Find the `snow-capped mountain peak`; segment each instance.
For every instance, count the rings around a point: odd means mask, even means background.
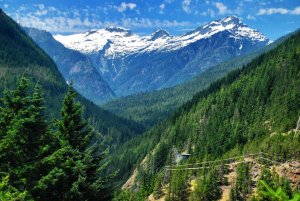
[[[244,38],[245,37],[251,40],[256,41],[264,41],[268,42],[270,40],[263,35],[263,34],[258,31],[254,29],[252,29],[243,23],[242,22],[238,17],[234,16],[229,16],[227,17],[219,20],[213,21],[203,26],[202,26],[191,32],[186,34],[187,35],[193,34],[197,33],[198,37],[198,39],[203,38],[211,37],[213,35],[217,33],[226,31],[230,32],[231,36],[232,37],[238,39]]]
[[[229,23],[240,24],[241,22],[241,20],[237,17],[233,15],[231,16],[229,16],[220,20],[222,24],[223,23]]]
[[[119,95],[128,95],[133,93],[163,88],[173,86],[187,80],[200,72],[217,64],[238,55],[244,55],[268,44],[269,40],[261,33],[243,24],[241,20],[235,16],[229,16],[225,18],[213,21],[197,28],[190,32],[181,35],[175,36],[170,35],[167,31],[159,29],[149,35],[141,36],[130,32],[130,30],[118,27],[111,27],[104,29],[96,29],[83,33],[75,34],[67,36],[58,35],[54,36],[56,40],[62,43],[65,47],[79,51],[89,58],[103,78],[111,87],[114,92]]]
[[[167,32],[168,31],[161,29],[159,29],[157,30],[150,35],[152,40],[156,40],[158,38],[167,37],[171,35]]]
[[[179,36],[171,36],[167,31],[160,29],[147,36],[140,36],[136,34],[132,34],[130,30],[118,27],[111,27],[104,29],[97,29],[91,30],[87,33],[70,35],[68,36],[56,35],[53,37],[68,48],[77,50],[83,53],[96,53],[99,51],[105,51],[106,56],[133,54],[141,52],[164,51],[172,51],[186,46],[197,41],[207,38],[209,38],[218,33],[223,32],[228,32],[229,37],[239,40],[247,38],[247,40],[263,42],[268,43],[269,40],[261,33],[255,30],[250,28],[246,25],[236,16],[229,16],[225,18],[213,21],[205,25],[195,29],[195,30]],[[108,41],[110,41],[110,45],[107,46]]]

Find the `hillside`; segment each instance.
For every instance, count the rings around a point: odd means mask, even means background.
[[[213,82],[225,76],[231,71],[235,69],[241,68],[259,55],[272,49],[282,42],[287,36],[284,36],[271,44],[251,53],[241,56],[234,57],[234,58],[212,67],[202,72],[191,80],[173,87],[159,90],[151,92],[147,92],[129,96],[116,99],[102,105],[102,107],[113,113],[126,118],[131,119],[144,125],[150,127],[170,116],[173,112],[183,104],[192,98],[194,94],[206,88]]]
[[[300,71],[299,67],[300,59],[300,35],[298,31],[273,50],[258,57],[241,69],[236,70],[230,73],[225,77],[215,82],[207,89],[196,94],[193,99],[181,107],[172,117],[161,123],[143,135],[128,142],[119,149],[127,151],[117,152],[114,162],[125,169],[132,169],[138,160],[141,164],[135,167],[138,173],[135,177],[131,178],[131,182],[134,188],[138,187],[144,196],[153,191],[154,180],[158,179],[160,170],[166,165],[172,163],[172,148],[176,148],[180,152],[187,152],[191,154],[190,162],[196,162],[237,155],[244,153],[254,153],[262,151],[270,155],[275,159],[280,159],[284,161],[290,159],[299,159],[299,141],[299,128],[300,104]],[[151,168],[142,168],[148,163]],[[153,175],[153,169],[158,173]],[[122,160],[130,161],[125,164]]]
[[[48,32],[32,28],[25,28],[24,29],[27,34],[50,56],[56,64],[59,70],[63,76],[68,82],[73,81],[74,87],[78,92],[88,99],[92,101],[97,104],[105,101],[115,97],[114,93],[104,79],[100,75],[97,70],[93,65],[90,59],[85,55],[77,51],[69,49],[65,47],[60,43],[54,39],[52,35]]]
[[[20,27],[1,10],[0,11],[0,76],[0,90],[2,94],[4,88],[14,88],[16,85],[16,80],[22,76],[27,76],[31,78],[35,84],[37,82],[42,86],[48,110],[51,116],[58,117],[61,106],[62,100],[67,88],[67,84],[58,70],[55,64],[48,55],[31,40]],[[133,122],[118,117],[100,108],[91,102],[79,95],[78,99],[83,104],[85,112],[84,114],[86,118],[93,122],[94,127],[103,134],[103,143],[117,143],[122,142],[131,137],[134,136],[142,131],[142,127]],[[114,121],[114,125],[110,123]]]

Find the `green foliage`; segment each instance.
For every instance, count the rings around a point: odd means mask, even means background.
[[[162,188],[163,175],[159,174],[158,174],[154,181],[153,193],[153,197],[156,199],[158,199],[163,195]]]
[[[188,200],[189,194],[189,190],[188,175],[186,170],[178,168],[174,171],[171,171],[171,181],[170,179],[168,194],[166,198],[167,201],[181,201]]]
[[[300,199],[300,194],[297,192],[296,191],[292,198],[290,198],[288,194],[286,192],[285,193],[281,187],[279,187],[275,190],[270,187],[264,180],[259,180],[260,184],[267,190],[263,191],[260,191],[260,195],[261,193],[266,199],[282,201],[299,201]]]
[[[259,201],[263,200],[265,201],[280,200],[284,201],[295,200],[300,200],[300,195],[296,188],[294,191],[291,188],[289,180],[287,178],[281,177],[273,170],[272,173],[267,167],[263,167],[262,173],[257,185],[257,196],[254,197],[254,200],[258,200]]]
[[[43,115],[43,102],[38,85],[35,89],[32,96],[30,94],[30,84],[27,78],[21,78],[15,91],[6,91],[3,99],[2,99],[4,106],[0,108],[1,113],[0,116],[1,127],[0,128],[1,132],[0,147],[0,160],[6,163],[1,163],[0,167],[1,171],[10,173],[10,174],[15,186],[32,186],[34,181],[36,180],[36,176],[35,172],[38,168],[35,163],[37,159],[44,157],[52,146],[53,141],[49,132],[47,123]]]
[[[242,163],[237,165],[237,176],[236,181],[234,185],[231,189],[230,194],[230,201],[238,200],[245,201],[247,200],[247,196],[251,194],[252,182],[250,172],[251,167],[249,163]]]
[[[9,185],[9,176],[8,175],[4,177],[3,177],[0,182],[0,201],[19,201],[32,200],[28,194],[28,192],[26,191],[21,192],[19,191],[15,188]]]
[[[87,127],[87,123],[86,121],[82,119],[82,109],[80,104],[74,102],[75,100],[76,94],[72,87],[72,83],[68,88],[66,95],[63,101],[63,106],[61,112],[62,120],[57,122],[57,126],[58,126],[60,132],[68,142],[74,149],[84,150],[87,145],[87,143],[90,141],[88,140],[91,136],[91,129]]]
[[[196,186],[194,191],[190,198],[191,201],[210,201],[217,200],[220,198],[221,194],[221,190],[219,186],[220,182],[221,182],[218,177],[218,173],[217,169],[213,168],[213,169],[208,171],[206,170],[205,170],[198,175]]]
[[[111,175],[103,176],[102,155],[97,154],[98,146],[91,144],[87,146],[91,136],[89,127],[82,117],[81,105],[75,102],[75,94],[70,86],[67,94],[64,100],[62,111],[62,119],[57,121],[58,128],[48,122],[45,117],[44,108],[40,86],[36,85],[32,91],[31,82],[26,78],[22,77],[19,81],[15,90],[5,91],[2,100],[3,105],[0,109],[0,129],[1,133],[0,144],[0,172],[11,176],[8,184],[8,177],[2,182],[3,194],[8,199],[19,196],[20,199],[30,195],[36,200],[106,200],[111,199],[111,187],[109,182]],[[14,189],[21,190],[25,192],[20,192]],[[6,187],[7,185],[16,187]],[[53,130],[49,130],[50,126]]]

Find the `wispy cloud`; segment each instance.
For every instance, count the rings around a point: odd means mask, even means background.
[[[191,11],[190,7],[191,1],[192,0],[183,0],[182,4],[182,8],[185,13],[190,13]]]
[[[160,4],[159,8],[160,8],[159,12],[160,14],[164,14],[164,12],[165,4],[163,3],[161,4]]]
[[[258,15],[265,15],[282,14],[299,15],[300,15],[300,6],[299,6],[295,8],[291,10],[290,10],[286,8],[265,8],[259,9],[257,16]]]
[[[248,14],[247,17],[247,19],[251,20],[255,20],[256,19],[255,16]]]
[[[151,29],[159,27],[163,28],[178,27],[184,27],[191,26],[190,22],[184,21],[168,20],[156,19],[144,18],[132,17],[132,18],[124,16],[120,19],[110,19],[106,20],[100,19],[98,15],[92,14],[97,11],[103,11],[107,9],[101,8],[93,8],[96,10],[84,9],[79,10],[72,8],[67,11],[52,7],[39,6],[37,5],[35,9],[30,11],[28,7],[23,7],[18,9],[14,12],[8,14],[11,16],[19,23],[23,26],[32,27],[41,29],[57,33],[70,33],[83,32],[91,29],[98,28],[103,28],[111,26],[119,26],[131,29],[138,28],[149,28]],[[160,6],[160,9],[164,9],[164,6]],[[42,14],[48,12],[47,16]],[[111,7],[111,9],[116,9],[115,7]]]
[[[186,21],[181,21],[181,22],[174,20],[173,21],[167,20],[152,19],[146,18],[125,18],[121,20],[121,26],[128,28],[155,28],[159,27],[163,28],[174,27],[182,27],[191,26],[191,23]]]
[[[220,2],[216,2],[212,4],[217,8],[220,15],[228,14],[232,12],[229,10],[228,11],[228,7],[222,3]]]
[[[118,8],[116,9],[120,12],[123,12],[127,10],[127,9],[132,10],[136,8],[138,6],[134,3],[128,3],[122,2]]]
[[[300,15],[300,6],[296,7],[293,11],[292,9],[291,14],[296,15]]]

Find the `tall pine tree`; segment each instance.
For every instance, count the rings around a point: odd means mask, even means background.
[[[76,93],[73,88],[71,83],[68,88],[67,93],[63,101],[63,106],[61,112],[62,119],[57,123],[60,132],[73,148],[78,149],[82,151],[85,149],[89,139],[90,136],[91,138],[91,129],[88,125],[86,121],[82,118],[82,108],[79,102],[75,102]]]
[[[45,154],[47,147],[51,146],[51,139],[49,139],[48,124],[43,115],[44,108],[43,105],[43,100],[38,85],[34,90],[33,95],[30,87],[31,83],[27,78],[22,77],[19,81],[16,89],[12,91],[6,91],[2,100],[3,104],[1,108],[0,123],[1,136],[0,145],[0,160],[5,162],[0,165],[0,171],[10,174],[10,181],[17,187],[21,187],[21,190],[31,188],[37,180],[38,172],[37,164],[43,154]]]
[[[106,189],[108,177],[101,177],[101,168],[100,164],[102,157],[94,154],[97,150],[97,145],[86,147],[92,133],[90,127],[82,117],[82,110],[80,105],[74,101],[76,94],[70,85],[63,103],[62,114],[61,120],[57,121],[58,129],[51,130],[44,113],[44,101],[40,88],[37,84],[33,90],[31,87],[31,83],[28,79],[23,77],[19,81],[15,90],[5,92],[0,109],[0,176],[5,175],[2,189],[7,193],[0,196],[20,196],[13,192],[26,192],[26,194],[20,193],[26,197],[26,199],[32,197],[36,200],[108,200],[111,198],[110,191]]]

